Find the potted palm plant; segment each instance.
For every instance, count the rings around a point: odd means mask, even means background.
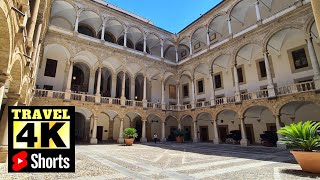
[[[134,128],[126,128],[123,133],[123,137],[125,140],[125,144],[129,146],[132,146],[133,143],[135,138],[138,137],[137,130]]]
[[[185,135],[185,131],[181,129],[178,129],[174,131],[174,134],[176,138],[176,142],[178,143],[182,143]]]
[[[291,152],[301,167],[303,171],[314,173],[320,173],[320,150],[319,152],[320,144],[320,137],[319,133],[320,127],[320,122],[308,121],[304,123],[300,122],[296,124],[293,123],[278,130],[277,133],[283,136],[281,140],[285,142],[289,147],[298,148],[298,150],[292,150]]]

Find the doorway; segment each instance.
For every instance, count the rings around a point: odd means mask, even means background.
[[[96,137],[98,141],[102,141],[103,135],[103,126],[97,126],[97,133]]]
[[[191,126],[184,126],[185,136],[184,137],[184,141],[191,141]]]
[[[251,124],[245,124],[245,129],[247,138],[249,142],[249,144],[255,144],[254,135],[253,125]],[[241,126],[239,123],[239,128],[241,132]]]
[[[228,132],[228,126],[226,125],[219,125],[218,128],[218,134],[220,139],[222,143],[225,143],[227,138]]]
[[[135,128],[137,131],[138,137],[134,139],[138,142],[140,142],[140,138],[142,137],[142,121],[140,120],[136,120],[135,127]]]
[[[200,128],[200,140],[201,142],[205,142],[209,141],[208,132],[208,126],[202,126],[198,127]]]

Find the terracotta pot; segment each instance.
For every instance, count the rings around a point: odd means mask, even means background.
[[[176,142],[179,143],[183,143],[183,137],[176,137]]]
[[[307,172],[316,173],[320,174],[320,152],[315,152],[297,151],[291,151],[291,152],[294,156],[296,160],[299,164],[301,166],[302,170]]]
[[[125,144],[128,146],[132,146],[132,145],[134,142],[134,138],[129,138],[131,139],[125,139]]]

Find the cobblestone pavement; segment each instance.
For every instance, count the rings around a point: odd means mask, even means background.
[[[275,148],[261,147],[243,147],[232,145],[216,145],[208,143],[186,144],[177,144],[173,143],[159,144],[148,144],[136,144],[133,146],[123,146],[115,144],[109,145],[80,145],[76,147],[76,173],[26,174],[27,173],[11,174],[7,174],[7,168],[5,164],[0,164],[0,179],[74,179],[142,179],[146,180],[153,179],[181,179],[185,180],[192,179],[221,179],[230,180],[234,179],[238,180],[245,179],[263,179],[268,180],[277,179],[288,179],[292,180],[299,179],[320,179],[320,176],[303,172],[295,162],[291,154],[286,150],[279,150]]]

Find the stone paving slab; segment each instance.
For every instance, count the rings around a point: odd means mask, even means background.
[[[288,150],[280,150],[275,148],[265,147],[242,147],[235,145],[216,145],[209,143],[199,143],[193,144],[189,143],[183,144],[169,143],[159,144],[147,143],[145,144],[136,144],[133,146],[122,146],[117,144],[99,145],[82,145],[76,146],[76,173],[56,173],[34,174],[21,173],[17,174],[8,174],[6,164],[0,164],[0,179],[32,179],[41,180],[52,179],[56,180],[61,179],[68,179],[81,180],[92,179],[96,180],[109,179],[117,179],[121,180],[130,179],[141,179],[145,180],[154,179],[181,179],[185,180],[192,179],[214,179],[239,180],[250,179],[274,180],[320,179],[320,175],[313,174],[302,172],[299,166],[295,162],[293,157]]]

